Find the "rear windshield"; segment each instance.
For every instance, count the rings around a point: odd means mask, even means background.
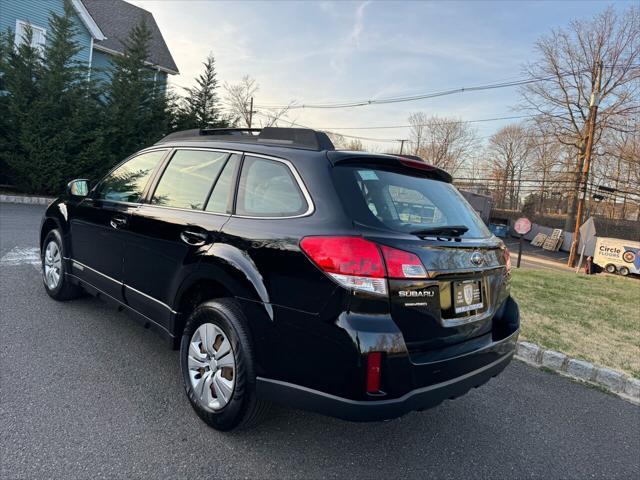
[[[444,182],[397,172],[357,166],[339,166],[334,169],[334,180],[345,207],[354,220],[362,224],[377,228],[384,228],[408,233],[426,229],[443,227],[464,226],[469,229],[461,236],[468,238],[488,238],[491,234],[479,216],[454,186]]]

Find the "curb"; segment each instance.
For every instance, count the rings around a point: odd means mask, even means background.
[[[11,203],[28,204],[47,205],[52,202],[55,198],[47,197],[30,196],[14,195],[10,195],[0,194],[0,203]]]
[[[517,342],[516,359],[535,367],[549,369],[566,377],[598,387],[616,395],[636,405],[640,405],[640,379],[633,378],[624,373],[604,367],[600,367],[588,362],[572,358],[562,353],[551,350],[547,350],[540,346],[529,342]]]

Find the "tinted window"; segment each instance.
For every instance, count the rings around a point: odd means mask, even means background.
[[[208,194],[215,179],[222,168],[229,153],[192,150],[177,150],[171,159],[159,182],[151,201],[152,204],[180,208],[202,210]]]
[[[304,213],[307,209],[307,204],[290,169],[284,163],[255,157],[245,157],[239,185],[236,213],[240,215],[273,217],[298,215]]]
[[[342,200],[353,219],[366,225],[406,232],[449,226],[464,226],[469,229],[463,236],[471,238],[485,238],[491,235],[478,215],[454,186],[449,183],[403,173],[376,169],[346,166],[334,168],[334,176]]]
[[[140,201],[144,190],[155,168],[166,151],[162,150],[142,154],[131,159],[119,167],[102,180],[98,188],[97,194],[97,198],[111,200],[136,203]]]
[[[239,155],[233,154],[227,162],[222,172],[219,176],[206,207],[206,211],[221,213],[230,213],[231,209],[231,198],[230,194],[232,189],[232,183],[234,176],[234,174],[240,159]]]

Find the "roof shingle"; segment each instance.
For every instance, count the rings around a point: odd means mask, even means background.
[[[179,73],[178,69],[166,44],[159,28],[150,12],[121,0],[81,0],[91,16],[107,38],[102,41],[96,41],[95,45],[121,53],[125,50],[121,41],[126,39],[130,32],[143,18],[151,31],[152,36],[149,48],[149,56],[148,61],[173,73]]]

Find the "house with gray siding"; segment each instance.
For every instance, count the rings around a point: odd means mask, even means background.
[[[86,64],[89,73],[105,81],[109,79],[108,71],[113,67],[112,61],[115,56],[123,54],[124,48],[122,42],[128,36],[131,29],[144,20],[152,34],[149,48],[148,67],[153,70],[155,79],[166,85],[167,76],[180,74],[177,67],[153,15],[147,11],[122,0],[70,0],[74,9],[78,32],[76,40],[82,48],[78,54],[78,60]],[[64,14],[64,0],[0,0],[0,31],[12,30],[17,45],[24,40],[25,26],[30,25],[33,32],[32,45],[46,45],[49,26],[49,17],[52,12],[60,15]]]

